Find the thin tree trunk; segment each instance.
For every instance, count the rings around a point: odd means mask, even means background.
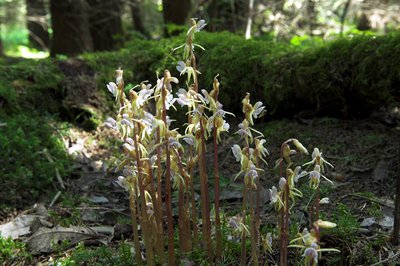
[[[307,13],[308,19],[309,35],[312,36],[313,36],[313,32],[315,24],[316,18],[315,4],[315,0],[307,0]]]
[[[2,36],[0,33],[0,57],[4,56],[4,52],[3,43]],[[0,32],[2,32],[2,18],[0,15]],[[0,2],[0,7],[2,7],[2,5]]]
[[[129,4],[130,4],[131,13],[133,25],[134,30],[141,33],[141,34],[147,38],[150,38],[150,35],[146,29],[143,23],[142,16],[141,8],[142,0],[130,0]]]
[[[47,14],[43,0],[26,0],[27,14],[27,27],[29,34],[29,40],[30,46],[39,50],[47,50],[50,45],[50,39],[49,35],[47,22],[46,18],[46,14]]]
[[[163,5],[163,12],[164,22],[166,27],[170,24],[185,25],[188,19],[188,16],[190,12],[191,8],[191,1],[189,0],[164,0],[162,1]],[[165,32],[166,36],[173,35],[180,33],[175,31],[173,32],[168,32],[167,28],[165,28]]]
[[[248,11],[247,21],[245,35],[245,39],[250,39],[251,37],[251,30],[253,19],[254,1],[255,0],[249,0]]]
[[[123,41],[123,33],[121,17],[122,9],[122,4],[120,0],[110,0],[106,1],[102,0],[86,0],[90,7],[89,16],[90,34],[93,40],[93,50],[98,51],[113,50],[118,48],[122,45]]]
[[[4,52],[2,39],[0,37],[0,57],[4,56]]]
[[[343,12],[340,18],[340,35],[342,35],[343,34],[344,26],[345,19],[349,9],[351,2],[351,0],[347,0],[347,1],[344,8]]]
[[[88,8],[87,3],[83,0],[50,0],[50,9],[52,21],[53,36],[51,48],[51,56],[54,56],[58,54],[62,54],[72,56],[80,53],[92,51],[93,47],[92,40],[90,35],[87,10]]]
[[[396,186],[396,198],[395,202],[394,219],[394,226],[391,238],[391,243],[394,245],[398,245],[399,243],[400,223],[400,175],[397,175]]]

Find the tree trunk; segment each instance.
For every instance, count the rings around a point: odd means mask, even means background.
[[[44,4],[43,0],[26,0],[27,14],[27,27],[29,34],[29,40],[30,46],[38,50],[47,50],[50,44],[50,40],[46,18],[47,13]]]
[[[215,31],[221,31],[226,30],[232,32],[238,32],[238,30],[246,28],[248,20],[247,20],[249,13],[249,0],[224,1],[216,0],[211,0],[206,8],[207,14],[209,14],[209,19],[208,23],[207,30],[212,32]]]
[[[400,175],[397,175],[396,182],[396,196],[395,201],[394,220],[394,224],[393,231],[391,237],[391,243],[394,245],[398,245],[399,243],[400,223]]]
[[[3,43],[2,36],[0,33],[0,57],[4,56],[4,52]],[[0,32],[2,32],[2,16],[0,16]],[[2,7],[2,5],[0,2],[0,7]]]
[[[52,21],[53,36],[51,50],[51,56],[55,56],[57,54],[63,54],[71,56],[76,55],[80,53],[92,51],[93,49],[92,40],[90,35],[87,10],[89,5],[83,0],[50,0],[50,9]]]
[[[4,54],[3,43],[1,37],[0,39],[0,56],[1,58]]]
[[[313,33],[316,22],[316,5],[315,0],[308,0],[307,3],[307,9],[308,25],[309,35],[313,37]]]
[[[348,13],[351,2],[351,0],[347,0],[347,2],[345,4],[342,15],[340,17],[340,34],[342,37],[343,33],[345,20],[347,13]]]
[[[90,7],[89,19],[90,27],[90,34],[93,40],[93,47],[95,51],[113,50],[118,48],[122,46],[123,40],[123,31],[122,27],[121,16],[122,4],[120,0],[110,0],[106,1],[102,0],[87,0]]]
[[[163,5],[163,13],[164,21],[166,28],[165,27],[165,32],[166,36],[179,34],[179,31],[168,32],[167,27],[168,23],[169,24],[185,25],[187,23],[189,12],[190,14],[191,6],[191,1],[189,0],[164,0],[162,1]]]
[[[132,17],[133,25],[134,30],[140,33],[147,38],[151,37],[150,36],[150,34],[149,34],[144,26],[142,19],[141,12],[141,7],[142,1],[140,0],[130,0],[129,4],[130,4],[131,13]]]
[[[246,26],[245,35],[245,39],[250,39],[251,37],[251,31],[253,19],[254,1],[255,0],[249,0],[248,9],[248,13]]]

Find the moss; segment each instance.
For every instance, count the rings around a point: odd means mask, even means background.
[[[350,39],[343,38],[307,48],[301,48],[265,40],[245,40],[240,36],[225,32],[219,33],[200,32],[196,41],[207,50],[196,49],[198,68],[200,72],[200,89],[211,89],[213,77],[220,74],[221,91],[220,98],[227,110],[236,111],[240,109],[240,100],[247,91],[252,93],[252,98],[265,101],[270,114],[277,116],[290,116],[309,109],[312,115],[347,116],[361,116],[399,98],[400,64],[397,59],[400,55],[400,32],[381,37],[361,36]],[[185,34],[173,38],[154,41],[144,40],[136,40],[120,51],[84,54],[80,57],[96,75],[96,83],[100,91],[108,97],[110,107],[113,99],[106,89],[105,84],[114,79],[114,71],[118,66],[124,69],[126,83],[137,84],[144,80],[148,80],[154,84],[156,80],[156,73],[161,73],[166,68],[170,69],[173,75],[180,76],[174,67],[181,57],[182,50],[172,50],[184,42]],[[36,108],[53,113],[59,112],[54,106],[63,93],[65,75],[57,68],[57,62],[62,60],[47,59],[39,61],[24,61],[10,66],[0,65],[0,102],[8,111],[17,107]]]
[[[3,204],[16,207],[27,204],[31,205],[33,200],[37,200],[48,192],[56,177],[56,168],[62,177],[68,173],[68,164],[69,160],[65,153],[64,145],[54,132],[56,130],[51,126],[52,122],[49,118],[41,117],[29,114],[19,114],[11,117],[0,116],[0,120],[3,124],[0,128],[0,181],[2,185],[2,189],[0,195],[0,202]],[[53,161],[49,160],[49,155]]]
[[[305,109],[317,110],[314,114],[344,116],[356,116],[368,114],[372,110],[376,109],[394,100],[399,95],[399,63],[396,59],[400,52],[399,40],[400,34],[396,33],[391,35],[379,37],[357,37],[353,39],[339,39],[316,48],[311,48],[301,51],[292,51],[287,54],[269,57],[265,62],[268,66],[266,74],[269,78],[264,85],[265,94],[268,102],[273,108],[274,113],[294,114]]]
[[[22,265],[26,263],[30,263],[33,259],[32,260],[32,255],[30,255],[26,249],[26,245],[23,243],[12,240],[11,238],[7,239],[3,238],[0,235],[0,263],[3,265]]]
[[[128,265],[136,265],[134,262],[130,244],[126,243],[123,240],[116,248],[106,247],[108,246],[91,247],[87,247],[82,244],[78,244],[77,248],[71,252],[70,256],[66,256],[63,258],[58,258],[55,264],[64,266],[71,265],[113,265],[117,266]]]
[[[0,65],[0,102],[4,107],[2,111],[10,114],[25,111],[29,112],[33,110],[40,112],[48,112],[53,113],[58,110],[59,100],[63,91],[60,86],[63,76],[52,59],[46,59],[44,60],[36,61],[32,60],[22,61],[12,65]]]
[[[348,39],[342,38],[306,49],[262,40],[245,40],[241,37],[226,32],[218,33],[201,32],[195,41],[205,47],[205,51],[196,49],[198,68],[201,73],[200,78],[201,89],[211,89],[213,77],[220,74],[221,92],[220,97],[227,110],[238,111],[241,106],[237,104],[247,91],[252,93],[254,99],[264,99],[270,112],[276,116],[285,116],[292,115],[304,110],[311,110],[312,115],[354,116],[365,115],[370,111],[398,98],[399,71],[400,65],[395,59],[400,52],[399,45],[400,33],[380,37],[364,36]],[[127,49],[120,52],[89,54],[84,57],[98,71],[100,66],[99,84],[104,87],[104,84],[114,79],[113,74],[117,66],[124,67],[126,80],[135,84],[143,80],[155,81],[154,72],[160,73],[164,68],[169,68],[176,77],[178,74],[174,66],[181,56],[181,51],[172,52],[172,48],[183,42],[184,36],[179,36],[172,39],[155,41],[138,41],[129,45]]]

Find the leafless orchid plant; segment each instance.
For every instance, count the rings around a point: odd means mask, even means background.
[[[176,68],[186,80],[186,88],[180,88],[174,93],[175,84],[179,84],[179,80],[166,69],[155,86],[143,82],[124,93],[123,69],[116,70],[116,81],[107,84],[107,88],[113,95],[118,106],[116,118],[108,118],[105,122],[106,126],[118,132],[123,142],[124,158],[116,169],[123,174],[115,181],[129,193],[136,263],[152,265],[159,264],[176,265],[174,234],[176,228],[172,208],[172,189],[178,190],[178,210],[179,218],[177,223],[180,253],[187,253],[202,245],[206,252],[208,261],[220,261],[223,255],[224,241],[221,228],[218,151],[222,133],[227,132],[230,128],[225,119],[227,115],[234,115],[223,110],[223,106],[218,100],[220,86],[217,75],[214,79],[212,91],[200,90],[198,80],[199,72],[196,65],[195,48],[205,49],[194,43],[195,35],[205,27],[205,21],[192,19],[185,43],[174,50],[183,49],[182,60],[178,62]],[[251,104],[249,92],[242,101],[244,119],[239,125],[237,133],[243,141],[242,147],[235,143],[232,148],[233,154],[242,167],[235,178],[243,177],[243,206],[241,214],[228,222],[241,240],[241,265],[248,264],[246,245],[248,237],[251,242],[250,262],[254,265],[260,265],[261,247],[264,252],[272,252],[272,237],[270,233],[265,236],[260,235],[261,216],[260,179],[266,165],[267,150],[264,146],[266,142],[262,133],[253,128],[255,119],[265,114],[265,108],[262,102]],[[316,265],[319,252],[332,250],[319,248],[319,228],[332,227],[333,223],[326,222],[319,220],[319,192],[312,207],[313,227],[291,243],[301,240],[302,244],[289,244],[288,233],[290,209],[290,204],[303,195],[295,186],[299,177],[310,175],[310,186],[318,191],[320,178],[328,179],[322,175],[325,165],[333,166],[322,158],[322,153],[316,148],[312,155],[312,161],[305,165],[314,165],[314,170],[310,172],[301,171],[301,167],[292,168],[291,155],[297,152],[308,154],[307,149],[296,139],[290,139],[282,144],[280,160],[276,163],[280,168],[279,190],[275,187],[270,188],[271,202],[280,215],[279,229],[280,239],[280,265],[287,265],[288,247],[297,247],[304,250],[306,265]],[[211,223],[209,185],[206,163],[206,148],[208,139],[212,139],[213,155],[213,171],[215,183],[214,225]],[[177,104],[186,108],[188,120],[183,134],[176,129],[171,129],[171,119],[167,112]],[[197,209],[194,187],[197,181],[200,185],[200,210]],[[150,101],[154,102],[156,112],[150,113],[148,107]],[[145,256],[142,256],[141,242],[145,243]],[[198,217],[201,217],[201,236],[198,232],[199,224]],[[199,177],[194,175],[196,166],[198,169]],[[297,149],[292,151],[291,145]]]

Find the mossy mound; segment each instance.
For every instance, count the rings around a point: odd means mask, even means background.
[[[37,61],[31,60],[23,61],[10,65],[0,65],[0,105],[2,108],[1,113],[12,115],[20,113],[55,114],[64,120],[73,122],[87,130],[95,129],[99,124],[101,113],[107,109],[104,105],[105,100],[101,92],[97,89],[96,72],[82,60],[74,59],[64,60],[47,59]]]
[[[0,208],[7,206],[11,206],[16,209],[22,205],[31,205],[42,196],[48,195],[49,189],[56,179],[57,172],[62,177],[68,173],[68,169],[69,159],[65,152],[64,144],[59,136],[56,132],[54,120],[49,117],[43,117],[36,114],[21,113],[10,116],[4,116],[4,114],[0,114],[0,181],[2,185],[0,191]]]
[[[400,62],[397,58],[400,54],[400,33],[379,37],[358,37],[351,40],[340,39],[318,48],[290,52],[284,55],[272,56],[265,61],[266,67],[264,90],[266,99],[275,114],[293,114],[305,110],[313,110],[314,114],[334,116],[357,117],[368,115],[372,111],[390,103],[399,101],[400,77]]]
[[[263,40],[245,40],[241,37],[226,32],[218,33],[201,32],[195,40],[207,50],[196,49],[197,60],[200,77],[200,85],[202,89],[211,89],[213,77],[218,73],[221,85],[221,93],[220,98],[227,110],[240,111],[240,102],[246,92],[252,93],[252,98],[262,100],[266,103],[271,115],[278,117],[295,115],[304,110],[313,115],[323,115],[339,117],[366,116],[373,110],[399,99],[399,74],[400,64],[397,58],[400,52],[399,44],[400,33],[379,37],[361,36],[350,39],[340,39],[315,47],[304,49]],[[161,73],[164,68],[170,69],[175,76],[180,76],[175,67],[181,56],[181,51],[172,49],[183,43],[185,36],[180,36],[156,41],[135,41],[122,51],[88,54],[83,56],[84,60],[98,72],[98,84],[104,88],[106,83],[113,79],[114,68],[120,67],[124,69],[126,83],[136,84],[144,80],[149,80],[154,83],[156,79],[155,73]]]
[[[221,101],[227,110],[240,112],[240,102],[246,92],[252,93],[252,99],[264,100],[271,115],[279,117],[291,116],[307,110],[313,115],[323,115],[341,117],[361,116],[399,99],[400,74],[400,61],[397,59],[400,53],[400,32],[381,37],[361,36],[350,39],[341,39],[318,46],[304,49],[263,40],[245,40],[241,37],[227,32],[217,33],[201,32],[195,40],[207,50],[196,49],[201,89],[211,89],[213,77],[218,73],[221,85]],[[181,56],[182,50],[172,50],[184,42],[185,36],[181,36],[156,41],[136,40],[120,51],[93,53],[82,55],[80,60],[76,60],[69,64],[69,71],[64,70],[65,60],[55,60],[29,61],[10,66],[0,66],[0,104],[9,109],[25,98],[29,101],[26,106],[49,111],[50,113],[61,112],[53,107],[64,98],[71,81],[85,81],[82,87],[87,87],[86,81],[91,82],[89,90],[107,96],[110,101],[105,105],[112,106],[112,98],[106,90],[105,84],[114,79],[114,70],[120,66],[124,71],[125,84],[132,87],[142,81],[147,80],[154,84],[157,77],[156,73],[161,73],[166,68],[170,69],[173,75],[180,76],[175,67]],[[75,66],[78,70],[77,74],[71,75]],[[94,109],[100,108],[94,104]],[[85,95],[80,98],[90,97]],[[178,86],[184,87],[182,83]]]
[[[0,105],[4,113],[11,114],[18,113],[22,111],[29,112],[33,110],[40,112],[48,112],[53,113],[58,110],[59,100],[61,96],[62,92],[59,85],[63,78],[57,66],[49,59],[39,61],[29,60],[23,61],[10,65],[0,65]]]

